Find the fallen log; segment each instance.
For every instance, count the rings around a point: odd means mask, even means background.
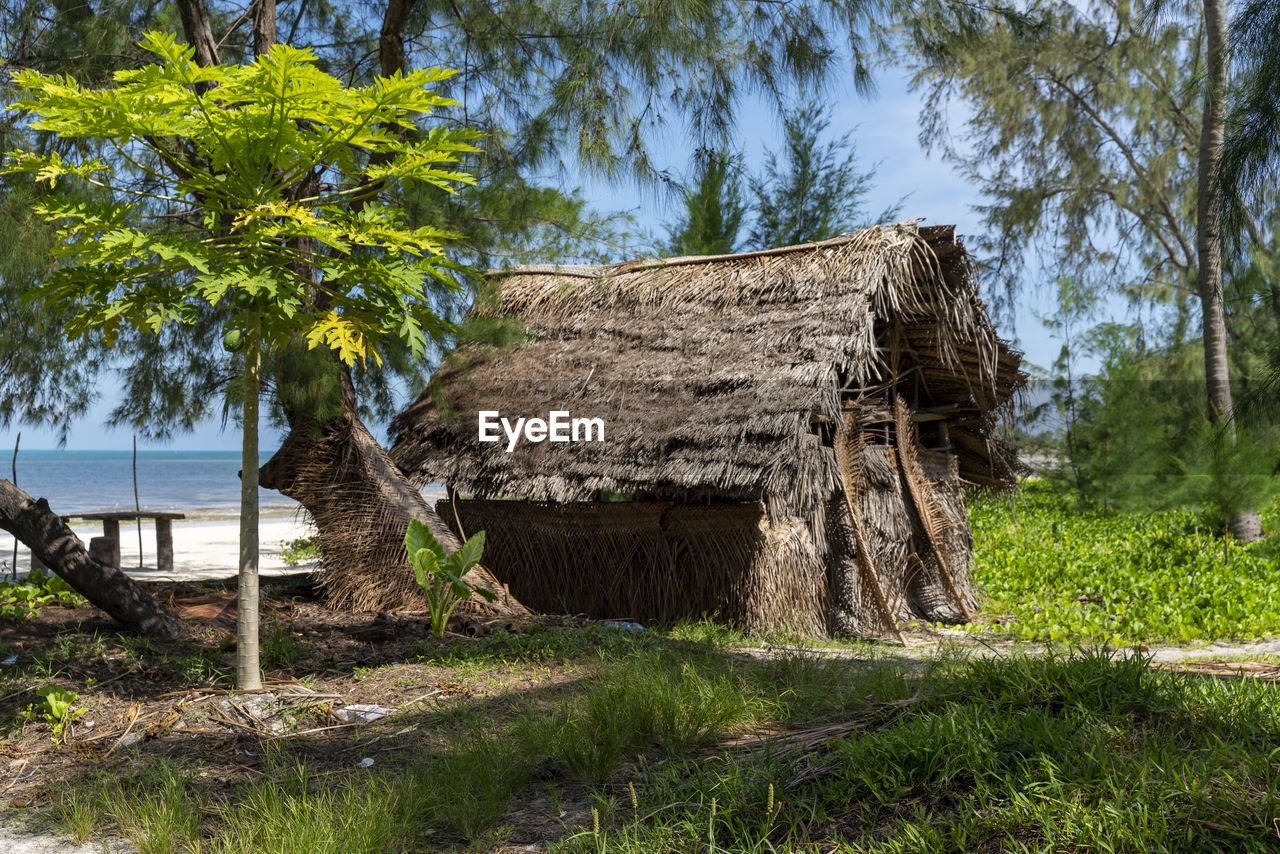
[[[176,636],[180,625],[158,601],[122,571],[93,559],[81,541],[62,518],[52,511],[45,499],[35,499],[8,480],[0,479],[0,527],[28,546],[37,558],[79,593],[128,629],[149,635]]]

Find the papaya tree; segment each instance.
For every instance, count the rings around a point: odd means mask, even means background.
[[[100,335],[109,343],[124,330],[155,334],[216,319],[239,368],[243,450],[238,606],[237,685],[245,690],[260,687],[257,634],[258,586],[258,413],[263,352],[327,350],[348,369],[380,360],[378,339],[391,338],[417,356],[451,330],[436,310],[427,283],[457,288],[456,279],[442,272],[444,243],[451,235],[437,228],[408,225],[400,211],[377,200],[374,188],[423,184],[450,191],[473,179],[451,167],[478,136],[474,131],[422,126],[435,108],[452,103],[431,89],[454,72],[438,69],[394,73],[363,86],[349,86],[318,68],[314,53],[278,43],[243,66],[197,63],[196,51],[167,34],[150,33],[141,43],[157,60],[146,67],[116,72],[114,86],[96,89],[79,86],[71,77],[20,71],[15,81],[27,94],[10,108],[24,113],[32,128],[110,148],[110,158],[21,151],[8,154],[2,171],[50,183],[73,180],[97,188],[93,195],[45,197],[36,212],[57,228],[57,265],[32,296],[68,314],[70,336]]]

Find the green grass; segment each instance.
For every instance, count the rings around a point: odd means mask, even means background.
[[[432,746],[402,744],[370,730],[374,753],[350,744],[342,766],[314,774],[298,756],[315,748],[305,739],[277,741],[258,775],[227,790],[211,789],[199,766],[141,760],[131,773],[93,776],[63,787],[52,817],[76,839],[115,830],[145,854],[288,852],[480,851],[502,846],[532,813],[562,825],[550,850],[571,854],[675,852],[865,852],[1275,850],[1280,834],[1280,688],[1254,679],[1225,680],[1153,670],[1146,659],[1086,651],[975,660],[945,649],[924,661],[901,660],[864,644],[841,643],[857,655],[823,656],[820,650],[793,650],[790,635],[761,639],[701,621],[635,633],[597,626],[548,627],[467,641],[425,639],[415,652],[419,662],[450,669],[450,679],[488,688],[470,699],[437,699],[403,710],[394,725],[432,736]],[[976,578],[987,597],[986,613],[1010,615],[998,628],[1020,638],[1086,644],[1259,637],[1280,633],[1280,577],[1274,545],[1234,546],[1224,568],[1221,535],[1187,513],[1111,514],[1074,511],[1046,484],[1030,484],[1019,497],[1016,524],[1005,498],[972,500]],[[737,735],[857,722],[854,733],[813,743],[798,751],[725,749]],[[96,639],[84,648],[63,644],[21,665],[27,680],[108,642]],[[285,626],[266,631],[267,654],[283,665],[305,652]],[[754,659],[726,649],[765,642],[785,647],[777,657]],[[150,657],[146,646],[125,644],[130,660]],[[194,657],[181,671],[214,665]],[[365,754],[377,757],[372,768],[355,767]]]
[[[183,788],[173,780],[199,783],[191,773],[163,764],[134,777],[87,780],[65,790],[54,819],[76,839],[111,825],[127,840],[150,851],[191,851],[203,835],[217,837],[216,852],[318,850],[416,850],[424,838],[473,842],[492,832],[520,795],[548,778],[571,792],[606,783],[637,762],[667,762],[751,728],[864,706],[869,666],[899,685],[891,664],[824,662],[799,658],[760,663],[724,657],[714,647],[685,645],[627,633],[549,629],[519,643],[519,652],[538,662],[578,649],[584,656],[572,661],[586,672],[552,695],[540,700],[515,698],[498,713],[485,704],[413,711],[415,726],[444,735],[449,746],[395,766],[378,759],[378,770],[330,773],[321,784],[308,778],[304,767],[273,758],[262,782],[241,786],[231,798],[212,803],[193,786],[179,808],[169,796]],[[158,835],[160,815],[171,816],[169,836]],[[295,848],[285,839],[306,840],[310,848]],[[492,647],[479,657],[486,661],[496,652]],[[346,814],[361,816],[359,823],[346,820]]]
[[[234,802],[222,805],[212,812],[217,825],[216,840],[206,849],[218,854],[246,854],[250,852],[271,852],[275,854],[377,854],[391,850],[403,834],[400,824],[404,811],[403,792],[391,779],[370,774],[333,781],[319,781],[311,779],[304,764],[277,761],[269,764],[268,779],[246,787]]]
[[[205,804],[187,793],[188,777],[180,766],[160,759],[133,775],[121,779],[103,774],[94,776],[75,786],[61,789],[53,814],[56,822],[75,842],[83,842],[102,829],[104,823],[109,822],[142,854],[173,854],[190,849],[200,838],[200,820]]]
[[[433,638],[423,638],[417,650],[418,661],[423,664],[445,666],[478,673],[483,671],[508,668],[514,665],[562,665],[584,660],[620,660],[656,642],[652,632],[635,633],[593,624],[580,626],[550,626],[531,632],[509,632],[500,630],[464,645]]]
[[[1183,643],[1221,639],[1248,640],[1280,635],[1280,548],[1269,540],[1251,545],[1232,544],[1225,555],[1223,533],[1188,511],[1110,512],[1072,508],[1068,497],[1047,483],[1027,482],[1017,496],[1016,522],[1007,497],[976,497],[970,504],[974,549],[973,574],[986,599],[984,612],[1011,618],[990,627],[1024,640],[1106,642],[1118,645],[1151,642]],[[1275,507],[1263,519],[1274,528]]]
[[[604,781],[618,770],[625,756],[633,756],[654,748],[665,754],[678,754],[763,717],[763,698],[731,675],[685,662],[637,658],[618,668],[565,709],[562,724],[548,747],[565,765],[569,773],[580,779]]]
[[[738,755],[689,759],[635,770],[636,807],[626,797],[608,800],[598,829],[584,828],[551,850],[578,852],[704,851],[709,852],[837,851],[842,852],[1089,851],[1140,852],[1163,850],[1268,851],[1276,846],[1274,822],[1280,814],[1275,738],[1280,729],[1280,698],[1270,685],[1191,678],[1150,670],[1142,659],[1113,660],[1089,653],[1043,659],[1022,658],[939,664],[931,678],[916,683],[920,700],[886,725],[833,741],[795,757]]]
[[[285,624],[275,618],[260,631],[260,649],[263,663],[267,668],[288,669],[310,652],[309,648],[299,637],[295,631],[292,622]]]
[[[967,661],[950,652],[915,667],[899,661],[824,659],[801,655],[761,662],[726,656],[712,648],[648,643],[606,661],[550,698],[513,695],[506,706],[478,700],[450,713],[414,712],[414,727],[443,735],[443,745],[394,760],[382,753],[372,769],[338,768],[317,776],[285,753],[268,755],[262,774],[224,794],[201,789],[198,767],[161,762],[132,775],[104,775],[64,787],[54,819],[77,839],[112,828],[148,854],[276,852],[349,852],[485,850],[502,842],[527,806],[540,797],[544,814],[575,803],[553,852],[827,852],[1271,850],[1280,809],[1280,690],[1253,680],[1222,680],[1151,670],[1145,660],[1094,652]],[[748,730],[789,728],[860,720],[857,731],[793,751],[727,751],[716,745]]]

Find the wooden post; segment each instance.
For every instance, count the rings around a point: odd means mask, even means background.
[[[107,519],[103,521],[104,537],[114,543],[114,546],[111,553],[111,560],[108,565],[118,569],[121,564],[120,539],[120,524],[118,519]]]
[[[138,544],[139,548],[138,569],[145,569],[142,529],[142,519],[139,498],[137,471],[137,449],[136,434],[133,435],[133,451],[132,464],[133,486],[135,497],[135,511],[139,514],[136,520]]]
[[[16,438],[12,464],[12,482],[17,486],[16,465],[19,449],[21,436],[21,432],[19,431]],[[18,540],[15,536],[11,574],[13,581],[17,581]],[[32,559],[32,568],[35,568],[35,558],[33,552]]]
[[[91,558],[114,569],[119,569],[120,563],[120,546],[119,537],[103,536],[91,538],[89,546],[89,554]]]
[[[174,566],[174,555],[172,519],[165,517],[156,517],[157,558],[157,571],[172,573]]]

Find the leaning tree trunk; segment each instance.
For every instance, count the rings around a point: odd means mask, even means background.
[[[1210,419],[1224,431],[1223,440],[1233,444],[1236,439],[1227,349],[1222,258],[1222,223],[1223,193],[1220,182],[1225,130],[1225,119],[1229,80],[1228,20],[1225,0],[1203,0],[1206,37],[1207,75],[1198,168],[1197,227],[1198,282],[1202,311],[1202,332]],[[1228,525],[1238,539],[1248,542],[1261,538],[1260,518],[1256,509],[1234,514]]]
[[[87,599],[129,629],[145,634],[170,637],[178,634],[178,623],[153,597],[121,570],[102,563],[90,556],[83,543],[60,517],[52,511],[44,498],[36,500],[8,480],[0,480],[0,526],[31,548],[36,557]]]
[[[260,484],[273,488],[300,502],[315,520],[321,544],[323,573],[321,585],[331,606],[361,611],[401,609],[426,610],[425,598],[410,569],[404,539],[410,519],[423,522],[451,553],[462,544],[410,483],[351,410],[319,427],[304,423],[295,424],[279,451],[261,469]],[[458,611],[493,618],[522,616],[530,613],[482,566],[476,567],[467,578],[499,595],[492,604],[476,596],[461,605]]]

